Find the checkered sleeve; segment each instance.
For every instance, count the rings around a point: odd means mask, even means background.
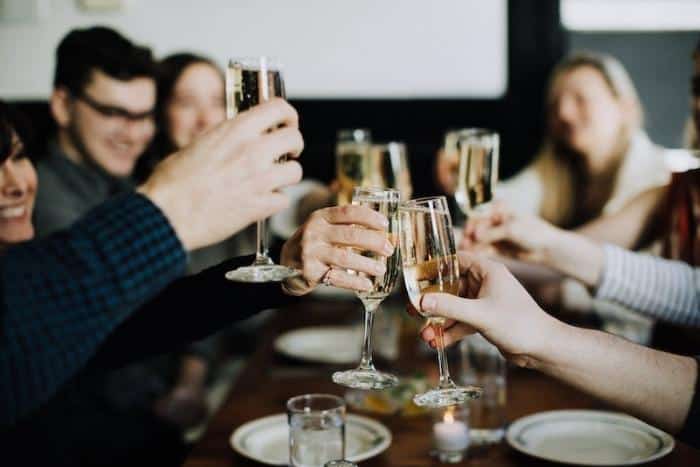
[[[700,270],[678,261],[672,261],[645,254],[631,252],[612,245],[604,245],[605,262],[601,281],[596,292],[596,298],[615,302],[658,319],[682,325],[700,326]]]
[[[186,254],[172,227],[161,211],[145,197],[134,192],[113,199],[97,207],[68,229],[45,238],[13,247],[0,258],[0,377],[0,426],[11,424],[50,398],[62,384],[82,367],[109,333],[136,309],[184,272],[186,263]]]

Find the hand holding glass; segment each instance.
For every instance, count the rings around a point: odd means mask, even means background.
[[[360,252],[365,256],[385,261],[386,270],[384,274],[368,277],[374,283],[371,291],[356,293],[364,305],[364,332],[361,359],[360,365],[356,369],[333,373],[332,379],[335,383],[358,389],[385,389],[398,384],[398,378],[393,375],[377,371],[372,362],[372,345],[371,340],[374,315],[382,301],[391,293],[395,286],[399,273],[400,262],[399,249],[395,248],[393,254],[387,257],[382,257],[372,252]],[[400,194],[397,190],[374,188],[365,188],[359,187],[354,190],[353,205],[362,205],[379,212],[386,216],[389,222],[387,230],[390,241],[396,246],[399,228],[398,209],[400,201]]]
[[[462,387],[458,386],[451,380],[444,348],[443,333],[444,318],[431,316],[422,312],[420,303],[423,293],[438,292],[459,295],[460,279],[459,266],[452,229],[451,220],[445,197],[432,197],[408,201],[399,207],[400,219],[400,244],[405,284],[412,305],[428,322],[435,331],[440,379],[438,388],[416,395],[413,400],[417,406],[442,407],[463,403],[470,398],[480,397],[481,389],[472,386]]]
[[[273,97],[286,97],[280,66],[264,57],[231,59],[226,72],[226,111],[228,119],[235,118],[239,113],[268,100]],[[257,239],[256,258],[251,266],[241,267],[226,274],[227,279],[240,282],[277,282],[298,275],[298,271],[284,266],[275,264],[268,254],[267,219],[257,222]]]

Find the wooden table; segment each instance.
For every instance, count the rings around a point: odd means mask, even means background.
[[[229,445],[229,438],[235,428],[246,422],[268,415],[285,412],[285,403],[289,398],[300,394],[321,392],[342,395],[345,390],[330,381],[331,372],[338,368],[294,362],[276,354],[273,349],[274,338],[287,330],[309,325],[334,324],[348,319],[349,313],[358,313],[359,303],[336,301],[305,300],[281,311],[264,327],[259,337],[259,346],[244,369],[225,404],[214,417],[206,433],[193,449],[185,462],[185,467],[243,466],[261,465],[235,453]],[[509,421],[541,411],[563,409],[608,409],[604,405],[583,393],[536,372],[514,368],[509,370],[507,412]],[[393,443],[384,453],[361,463],[362,466],[424,466],[441,464],[427,454],[431,448],[431,422],[429,417],[373,416],[384,424],[392,431]],[[504,442],[497,446],[470,453],[468,458],[458,465],[481,466],[540,466],[548,463],[526,457],[509,448]],[[399,360],[392,365],[392,370],[407,374],[418,368],[429,368],[436,365],[435,356],[421,357],[410,351],[417,346],[409,345],[414,337],[406,336]],[[700,465],[700,452],[678,441],[674,451],[666,457],[648,465],[659,466],[685,466]],[[387,364],[377,364],[382,368],[387,368]]]

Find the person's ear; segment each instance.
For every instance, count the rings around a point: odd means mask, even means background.
[[[71,119],[71,112],[72,98],[68,90],[63,87],[54,88],[54,89],[50,97],[49,104],[51,113],[58,127],[63,128],[69,126]]]

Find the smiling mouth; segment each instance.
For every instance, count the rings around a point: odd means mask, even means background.
[[[10,207],[0,208],[0,219],[5,220],[11,220],[24,217],[27,211],[27,207],[23,205],[21,206],[16,206]]]

